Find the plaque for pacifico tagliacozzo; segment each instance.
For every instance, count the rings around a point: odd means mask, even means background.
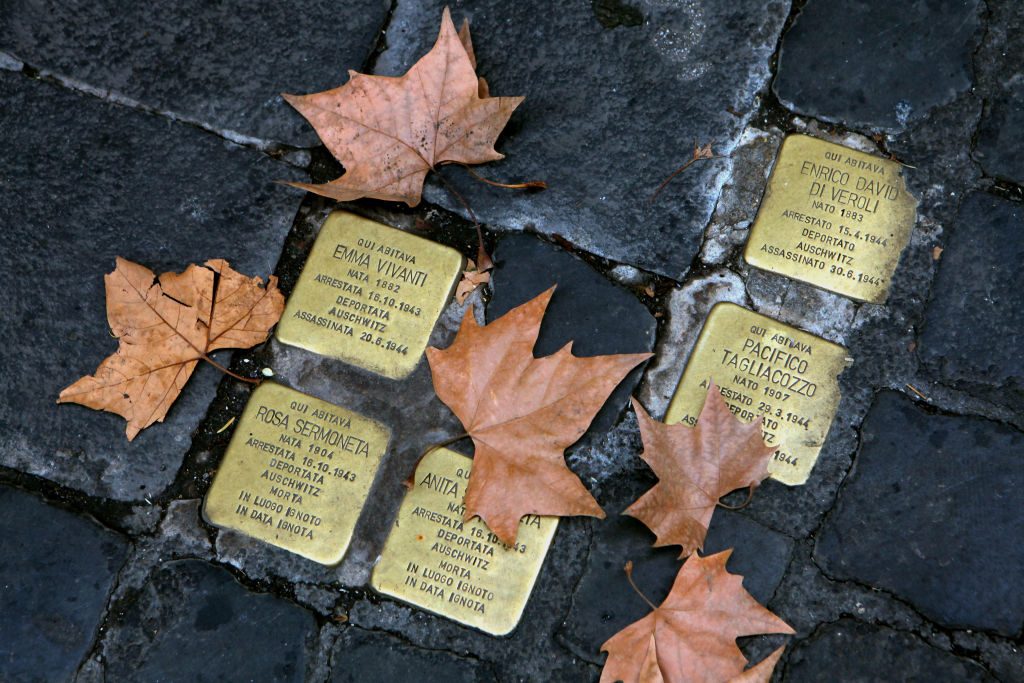
[[[756,267],[784,275],[862,301],[882,303],[887,299],[891,279],[915,221],[917,201],[908,191],[904,182],[901,164],[804,135],[790,135],[783,143],[744,251],[746,261]]]
[[[803,484],[808,478],[833,421],[840,399],[837,377],[850,363],[846,348],[730,303],[719,303],[710,312],[668,409],[664,422],[695,424],[705,401],[709,379],[715,382],[733,413],[745,423],[764,415],[765,443],[780,446],[767,467],[773,478],[789,485]]]
[[[243,533],[325,565],[335,565],[342,559],[390,438],[389,430],[372,419],[277,384],[265,382],[252,393],[205,500],[203,515],[209,523]]]
[[[331,213],[323,225],[277,328],[276,335],[281,342],[339,359],[392,379],[408,376],[421,359],[436,321],[451,295],[463,265],[463,258],[457,251],[428,240],[346,212]]]
[[[371,584],[376,591],[494,635],[505,635],[515,628],[522,614],[557,527],[557,517],[527,515],[521,521],[515,546],[507,547],[477,518],[463,522],[464,501],[472,460],[447,449],[438,449],[427,455],[420,463],[415,474],[413,487],[404,500],[371,579]]]

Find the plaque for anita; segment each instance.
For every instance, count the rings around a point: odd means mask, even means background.
[[[847,349],[731,303],[719,303],[710,312],[666,414],[665,422],[695,424],[705,399],[709,378],[719,386],[724,399],[738,418],[747,423],[764,414],[765,442],[780,446],[768,468],[773,478],[790,485],[803,484],[808,477],[833,421],[840,398],[837,377],[848,365]]]
[[[745,260],[753,266],[788,276],[858,300],[882,304],[886,300],[891,278],[915,222],[917,201],[907,190],[898,163],[804,135],[790,135],[783,143],[745,249]]]
[[[515,628],[521,616],[557,527],[557,518],[528,515],[521,521],[515,547],[504,546],[478,518],[463,523],[464,498],[472,460],[447,449],[438,449],[427,455],[418,465],[413,489],[407,494],[371,579],[371,584],[376,591],[495,635],[505,635]]]
[[[404,378],[413,370],[423,355],[432,330],[452,291],[463,264],[462,256],[454,250],[430,241],[345,212],[334,212],[326,220],[278,325],[276,335],[281,342],[340,359],[392,379]]]
[[[336,565],[343,557],[390,437],[389,429],[361,415],[277,384],[265,383],[253,391],[205,500],[203,515],[213,525],[236,530],[325,565]]]

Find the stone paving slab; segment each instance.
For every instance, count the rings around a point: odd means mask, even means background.
[[[316,628],[312,615],[293,604],[274,596],[251,592],[240,584],[225,570],[198,560],[181,560],[168,563],[156,571],[134,600],[124,602],[110,624],[102,646],[106,664],[106,679],[112,681],[182,681],[305,681],[308,650],[315,640]]]
[[[871,626],[851,619],[843,619],[825,627],[806,642],[799,645],[790,658],[783,679],[794,683],[834,680],[838,673],[844,682],[863,683],[898,680],[907,681],[994,681],[992,677],[976,664],[930,646],[912,635],[882,627]]]
[[[868,0],[860,2],[807,2],[783,38],[773,90],[787,108],[828,121],[834,121],[856,129],[897,131],[928,116],[931,108],[951,102],[957,95],[970,89],[972,82],[972,55],[981,37],[981,3],[975,0],[934,3],[892,3],[885,0]]]
[[[386,0],[306,0],[296,3],[235,0],[215,3],[193,0],[158,5],[85,0],[57,1],[14,0],[0,4],[0,51],[7,51],[36,68],[43,68],[84,87],[118,98],[127,98],[150,110],[157,110],[243,140],[251,139],[259,144],[281,142],[296,146],[315,146],[317,138],[280,96],[280,92],[309,93],[337,86],[348,69],[362,69],[373,49],[390,7]]]
[[[1024,42],[1021,38],[1021,32],[1024,27],[1024,4],[1010,2],[988,2],[989,17],[984,42],[975,57],[975,69],[978,74],[978,94],[984,98],[985,110],[979,126],[974,153],[987,175],[1019,184],[1024,183],[1024,160],[1018,152],[1024,144],[1024,82],[1021,78],[1020,65],[1024,63]]]
[[[109,593],[126,556],[127,545],[124,539],[87,519],[50,505],[35,496],[13,488],[0,487],[0,644],[0,681],[69,681],[93,643],[102,620]]]
[[[1018,410],[1024,409],[1024,364],[1020,352],[1024,331],[1024,272],[1020,267],[1024,259],[1024,206],[984,193],[973,193],[964,200],[945,245],[923,326],[919,353],[924,364],[941,381],[957,387],[981,392],[994,402],[1008,404]]]
[[[116,346],[106,322],[103,278],[119,255],[146,265],[158,273],[214,258],[226,258],[241,272],[266,276],[273,270],[295,211],[293,194],[272,181],[289,175],[291,168],[202,131],[108,103],[15,73],[0,72],[0,138],[5,148],[5,162],[0,171],[0,222],[6,239],[0,262],[10,278],[0,295],[0,305],[19,343],[4,344],[0,357],[6,373],[0,410],[0,463],[98,496],[121,500],[139,500],[158,494],[172,481],[221,375],[211,367],[199,367],[163,424],[154,425],[129,444],[121,417],[79,406],[54,404],[61,389],[94,369]]]
[[[333,650],[330,683],[491,683],[497,679],[487,666],[471,659],[458,657],[447,652],[410,647],[398,638],[377,632],[367,631],[353,627],[346,630],[336,643]]]
[[[460,169],[444,170],[445,177],[464,195],[480,219],[495,226],[561,236],[590,253],[680,279],[699,248],[703,229],[715,206],[725,160],[698,163],[673,182],[654,203],[647,201],[664,178],[692,157],[693,142],[712,143],[717,154],[729,154],[757,105],[757,93],[768,83],[767,63],[788,10],[788,3],[770,0],[740,0],[728,3],[676,3],[654,0],[611,4],[626,16],[643,15],[643,23],[634,26],[629,19],[610,29],[600,3],[551,4],[537,0],[523,2],[434,0],[420,3],[398,3],[388,30],[388,48],[379,58],[374,72],[384,75],[402,74],[432,45],[443,6],[450,5],[456,22],[470,17],[479,73],[489,81],[493,95],[525,95],[497,149],[508,158],[477,169],[482,175],[506,182],[541,179],[549,182],[550,190],[530,195],[492,188],[472,180]],[[462,205],[437,180],[429,182],[426,199],[461,213]]]
[[[1024,432],[978,418],[932,414],[894,391],[879,394],[862,427],[862,445],[834,512],[829,516],[818,538],[815,555],[829,576],[854,580],[889,591],[915,605],[925,615],[946,627],[983,629],[1009,636],[1019,635],[1024,619],[1024,546],[1005,542],[1020,532],[1020,512],[1024,507],[1024,475],[1020,466],[1024,453]]]
[[[511,235],[503,238],[493,254],[495,265],[491,283],[493,295],[487,306],[486,317],[489,322],[500,317],[513,308],[530,300],[553,286],[557,288],[546,311],[534,351],[536,357],[551,355],[571,341],[574,356],[652,352],[658,324],[649,311],[631,292],[607,279],[580,259],[555,246],[529,235]],[[613,392],[588,429],[588,433],[600,435],[608,431],[621,415],[643,372],[646,362],[633,370]]]

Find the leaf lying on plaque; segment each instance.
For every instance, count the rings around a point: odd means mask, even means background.
[[[193,264],[181,273],[164,273],[158,278],[148,268],[118,257],[114,271],[105,276],[108,325],[120,344],[116,352],[102,361],[94,375],[84,377],[62,391],[57,403],[77,403],[96,409],[115,413],[127,419],[126,435],[130,441],[143,429],[163,419],[201,359],[218,366],[207,354],[220,349],[250,347],[265,341],[283,311],[284,299],[272,275],[265,287],[260,277],[251,278],[234,271],[225,260],[209,260],[202,266]]]
[[[446,350],[426,349],[436,394],[459,418],[475,446],[474,463],[465,500],[465,520],[478,515],[507,546],[515,543],[520,519],[527,514],[564,516],[581,515],[604,517],[603,511],[576,475],[567,468],[563,451],[581,437],[612,391],[634,367],[651,356],[646,353],[580,357],[573,356],[570,343],[552,355],[538,359],[532,355],[545,311],[553,293],[554,287],[483,327],[477,325],[471,307],[467,310],[455,340]]]
[[[339,88],[303,96],[284,94],[284,98],[311,123],[330,152],[344,165],[345,173],[339,178],[324,184],[286,183],[343,202],[365,197],[403,202],[412,207],[420,202],[423,183],[427,173],[443,163],[479,164],[504,158],[493,146],[515,108],[523,101],[523,97],[490,97],[486,83],[475,74],[475,60],[467,23],[458,34],[446,7],[436,43],[404,76],[398,78],[367,75],[349,71],[350,80]]]
[[[657,608],[649,602],[653,611],[645,617],[624,628],[600,647],[609,653],[600,678],[601,683],[620,681],[628,683],[679,683],[692,681],[709,682],[715,681],[739,683],[767,682],[782,652],[781,647],[751,669],[744,669],[748,662],[736,644],[736,637],[771,633],[794,634],[791,627],[755,600],[742,586],[742,577],[726,571],[726,563],[732,551],[728,550],[706,557],[691,555],[680,570],[666,599]],[[625,571],[632,585],[631,563],[627,563]]]
[[[682,558],[703,546],[713,512],[721,496],[740,488],[754,488],[768,476],[767,464],[777,448],[764,444],[761,419],[746,425],[733,415],[716,385],[711,382],[704,406],[694,428],[684,424],[667,425],[654,420],[634,398],[633,403],[638,418],[644,450],[641,457],[651,466],[659,482],[623,512],[646,524],[658,536],[653,546],[682,545]]]

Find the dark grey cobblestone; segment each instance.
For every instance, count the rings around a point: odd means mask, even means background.
[[[349,627],[337,641],[333,649],[330,683],[491,683],[497,680],[487,666],[471,659],[458,657],[447,652],[411,647],[401,640],[386,634]]]
[[[361,70],[372,52],[390,7],[386,0],[305,1],[298,3],[234,0],[212,4],[198,0],[171,3],[157,7],[141,3],[122,3],[112,0],[58,1],[13,0],[0,4],[0,48],[33,66],[69,80],[73,85],[196,124],[234,140],[262,146],[283,143],[294,146],[311,146],[318,141],[299,115],[280,98],[281,92],[306,93],[336,87],[348,69]]]

